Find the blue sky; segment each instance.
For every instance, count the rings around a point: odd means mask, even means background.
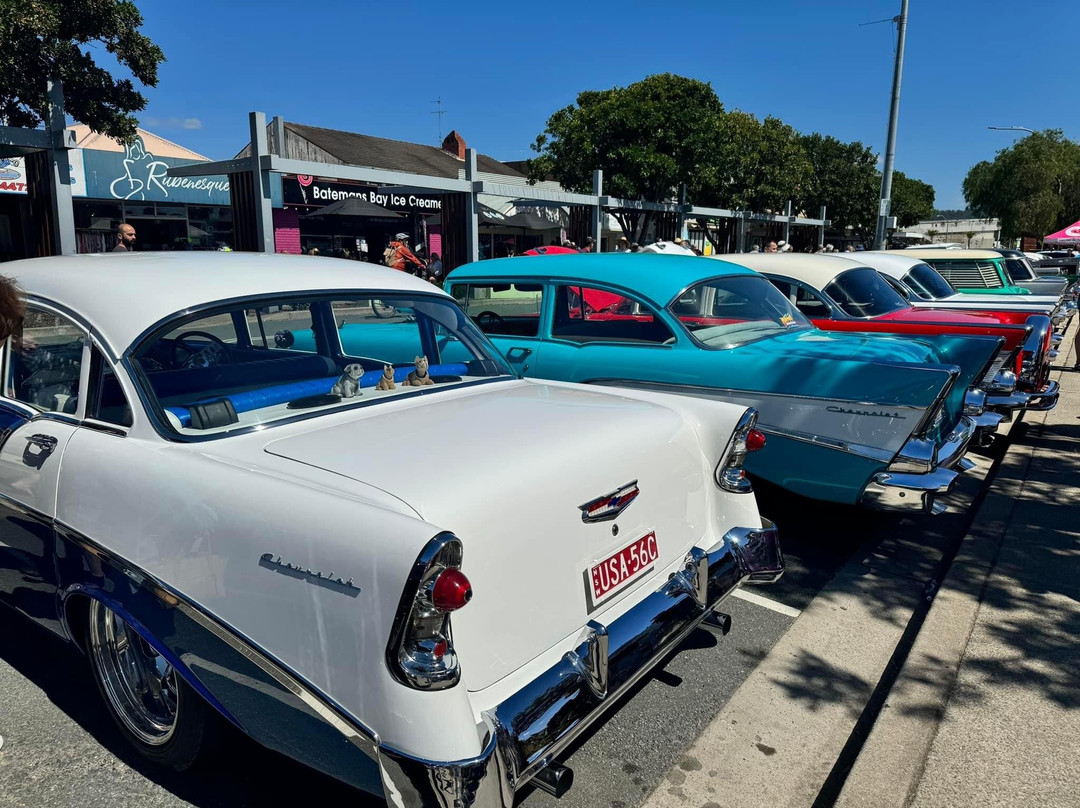
[[[417,142],[437,143],[436,97],[444,103],[443,133],[456,128],[471,146],[504,161],[533,156],[529,147],[553,111],[573,102],[579,90],[623,86],[652,73],[672,72],[710,82],[726,107],[779,117],[802,132],[818,131],[884,151],[896,26],[858,24],[898,15],[901,0],[775,0],[755,3],[687,0],[679,4],[620,2],[490,3],[239,0],[135,0],[145,18],[144,31],[164,49],[167,58],[142,118],[143,127],[214,159],[231,158],[247,141],[247,112],[257,110],[298,122]],[[989,131],[988,125],[1062,128],[1069,137],[1080,138],[1080,114],[1075,103],[1063,104],[1076,72],[1075,6],[1062,0],[1038,0],[1024,4],[999,0],[912,0],[902,93],[896,168],[936,186],[938,208],[963,207],[961,182],[969,167],[1008,145],[1024,133]]]

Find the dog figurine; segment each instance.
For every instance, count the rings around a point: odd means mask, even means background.
[[[383,369],[383,374],[377,383],[375,387],[376,390],[392,390],[396,389],[394,378],[394,368],[392,365],[386,364]]]
[[[429,362],[426,356],[418,356],[414,358],[415,364],[415,370],[410,372],[403,383],[404,386],[418,386],[433,385],[434,383],[428,372]]]
[[[362,365],[354,363],[346,365],[342,374],[331,389],[331,394],[340,395],[343,399],[355,397],[362,395],[360,391],[359,380],[364,371]]]

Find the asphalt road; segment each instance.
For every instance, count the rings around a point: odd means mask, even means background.
[[[196,806],[207,808],[298,804],[317,797],[319,804],[382,805],[378,801],[259,747],[239,735],[226,746],[227,756],[200,770],[179,774],[157,770],[130,751],[104,710],[82,657],[30,622],[0,606],[0,733],[6,741],[0,751],[0,807],[113,808]],[[587,734],[564,761],[575,770],[575,785],[559,804],[603,808],[627,808],[638,805],[675,764],[688,769],[709,764],[682,758],[685,750],[825,584],[855,555],[868,556],[885,536],[911,534],[912,520],[812,502],[761,486],[758,495],[762,513],[774,519],[780,528],[788,572],[779,584],[750,590],[780,605],[729,598],[724,608],[733,618],[732,630],[725,638],[712,628],[698,628],[675,653]],[[936,518],[934,528],[948,532],[965,528],[964,511]],[[521,803],[532,808],[557,804],[542,791],[523,793]]]

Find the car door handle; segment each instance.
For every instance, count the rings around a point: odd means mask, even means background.
[[[533,351],[533,349],[526,347],[513,347],[508,350],[507,355],[509,359],[512,354],[515,359],[523,359],[529,356]]]
[[[44,453],[51,453],[56,447],[58,443],[57,438],[44,434],[38,433],[25,437],[28,443],[38,447]]]

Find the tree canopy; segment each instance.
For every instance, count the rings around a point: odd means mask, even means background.
[[[589,192],[594,169],[604,170],[604,193],[627,199],[653,201],[675,200],[685,182],[688,202],[702,206],[782,213],[790,200],[796,210],[815,217],[823,204],[835,227],[851,229],[865,238],[874,232],[881,178],[875,153],[860,142],[845,143],[823,134],[802,135],[776,117],[759,118],[739,110],[726,110],[710,84],[673,74],[653,75],[626,87],[579,93],[576,103],[554,112],[532,146],[538,156],[530,161],[530,178],[552,177],[572,191]],[[895,172],[893,209],[903,227],[933,215],[933,187]],[[642,216],[618,215],[625,229],[641,234]]]
[[[165,60],[161,49],[139,31],[144,20],[135,5],[127,0],[0,0],[0,119],[13,126],[36,127],[44,121],[48,110],[47,81],[54,78],[63,81],[66,112],[95,131],[126,143],[135,137],[137,122],[132,113],[145,109],[146,99],[136,88],[135,81],[150,87],[156,86],[158,65]],[[133,76],[115,78],[108,69],[96,63],[92,46],[99,45]]]
[[[1013,145],[998,152],[994,160],[977,163],[969,171],[962,185],[965,198],[973,212],[980,217],[1000,219],[1002,236],[1008,240],[1026,234],[1040,237],[1070,224],[1080,215],[1080,144],[1064,137],[1061,130],[1048,130],[1025,137]]]

